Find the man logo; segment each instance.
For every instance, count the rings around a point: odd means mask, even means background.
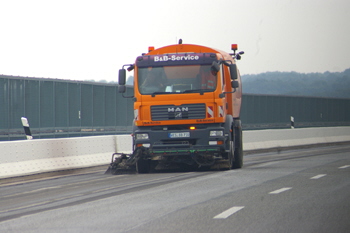
[[[188,114],[189,108],[187,107],[169,107],[168,109],[169,119],[184,119],[188,118]]]
[[[168,108],[168,112],[170,113],[171,112],[188,112],[188,110],[189,112],[188,107],[171,107],[173,108]]]

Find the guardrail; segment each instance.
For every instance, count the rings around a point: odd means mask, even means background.
[[[35,174],[46,172],[72,169],[110,164],[111,156],[114,152],[132,153],[132,138],[128,135],[111,135],[109,136],[102,136],[56,139],[41,139],[22,141],[12,141],[0,142],[0,178],[5,178]],[[254,151],[273,149],[280,149],[288,147],[305,146],[307,145],[343,142],[350,142],[350,127],[328,127],[326,128],[309,128],[295,129],[273,130],[265,130],[243,131],[244,151],[247,153]]]

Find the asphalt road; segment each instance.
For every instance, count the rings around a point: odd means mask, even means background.
[[[350,232],[350,145],[305,149],[276,153],[254,154],[245,156],[245,164],[243,169],[223,171],[216,170],[183,172],[179,171],[165,171],[149,174],[104,175],[105,168],[96,168],[78,171],[73,174],[48,174],[32,177],[0,180],[0,232],[170,232],[327,232]]]

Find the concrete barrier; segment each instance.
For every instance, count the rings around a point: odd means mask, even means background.
[[[0,178],[5,178],[46,172],[63,170],[95,166],[108,164],[111,160],[111,155],[115,152],[132,153],[132,138],[128,135],[111,135],[109,136],[102,136],[54,139],[39,139],[18,141],[0,142]],[[350,141],[350,127],[331,127],[327,128],[309,128],[297,129],[275,130],[267,130],[243,131],[244,152],[277,148],[291,147],[323,143],[330,143]]]
[[[246,152],[258,150],[274,149],[290,147],[302,146],[318,144],[327,144],[339,142],[345,142],[350,141],[350,127],[324,127],[322,128],[311,128],[289,129],[278,130],[278,129],[247,131],[243,132],[244,151]]]
[[[46,172],[63,170],[87,167],[102,165],[107,164],[111,161],[112,154],[117,151],[127,153],[131,153],[132,145],[132,141],[130,135],[120,135],[112,136],[100,136],[73,138],[51,139],[43,139],[19,141],[0,142],[0,178],[13,177],[17,176],[34,174]]]

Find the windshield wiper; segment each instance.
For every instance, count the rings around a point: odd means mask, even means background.
[[[211,92],[214,90],[206,89],[195,89],[191,90],[186,90],[181,93],[200,93],[202,96],[204,92]]]
[[[154,92],[150,95],[153,97],[156,95],[161,94],[172,94],[177,92]]]
[[[154,97],[159,94],[175,94],[190,93],[200,93],[202,96],[204,92],[211,92],[214,90],[206,89],[194,89],[192,90],[187,90],[180,92],[154,92],[150,95],[153,97]]]

